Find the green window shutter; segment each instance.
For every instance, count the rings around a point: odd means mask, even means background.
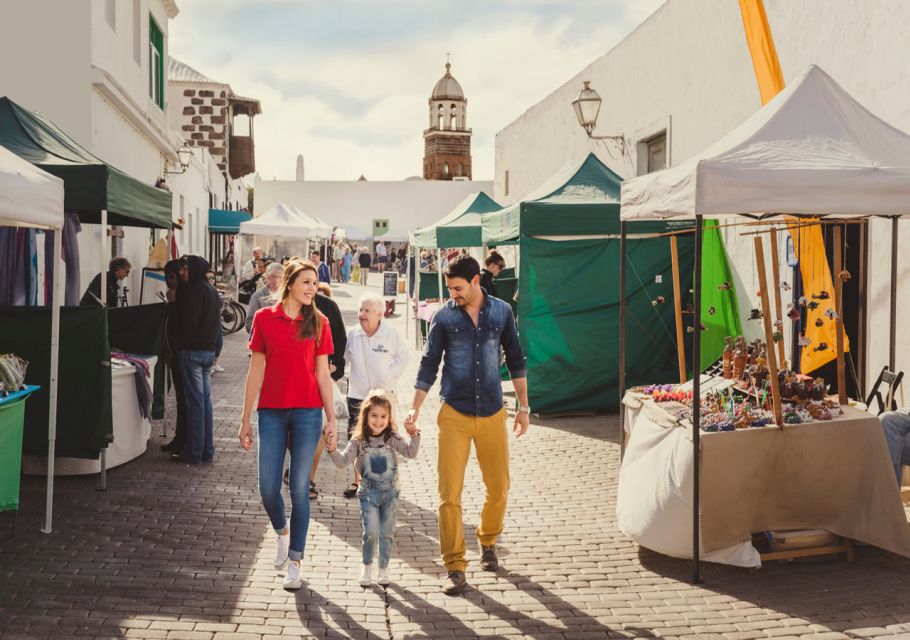
[[[164,38],[163,33],[151,15],[149,15],[149,95],[156,103],[160,108],[164,109],[165,70],[164,69]]]

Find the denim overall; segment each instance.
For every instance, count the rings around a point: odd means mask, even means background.
[[[380,568],[388,567],[396,522],[398,499],[399,495],[397,457],[393,451],[381,438],[375,439],[370,438],[364,447],[360,471],[362,477],[358,495],[360,501],[363,527],[362,548],[363,565],[371,565],[378,541],[379,563]]]

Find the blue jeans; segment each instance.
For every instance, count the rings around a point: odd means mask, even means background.
[[[291,516],[289,555],[290,560],[298,561],[303,557],[310,516],[309,479],[315,453],[322,431],[322,409],[258,409],[259,450],[258,455],[260,498],[276,533],[285,531],[287,524],[284,502],[281,491],[286,449],[290,449],[289,491],[292,505]]]
[[[184,457],[191,463],[197,463],[201,461],[212,461],[214,456],[213,431],[213,413],[211,399],[211,372],[214,361],[214,351],[177,351],[177,362],[181,370],[186,406],[186,441],[183,452]]]
[[[897,411],[883,413],[880,417],[886,442],[899,486],[900,485],[903,465],[910,465],[910,427],[910,414],[905,408]]]
[[[399,490],[392,487],[384,488],[371,488],[365,485],[370,483],[366,480],[358,492],[361,509],[363,531],[362,538],[362,560],[364,565],[372,564],[378,542],[378,567],[383,568],[388,568],[396,523]]]

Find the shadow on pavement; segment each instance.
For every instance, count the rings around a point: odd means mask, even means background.
[[[491,635],[483,634],[483,638],[497,638],[514,637],[515,628],[527,638],[551,639],[556,637],[573,638],[619,638],[650,637],[654,635],[651,630],[631,626],[624,629],[613,628],[603,624],[574,605],[560,598],[547,589],[525,577],[500,568],[494,575],[509,582],[522,593],[531,596],[543,605],[552,613],[559,624],[554,624],[528,615],[497,601],[493,596],[477,587],[469,586],[461,597],[510,627],[504,635]],[[470,627],[444,609],[432,604],[418,595],[394,584],[389,587],[389,606],[416,624],[425,624],[444,629],[458,638],[476,635]],[[413,639],[437,637],[435,627],[424,631],[424,635],[408,636]],[[484,626],[488,626],[494,621],[486,621]]]
[[[854,563],[848,563],[842,555],[769,562],[753,573],[746,569],[710,563],[701,563],[702,584],[695,586],[706,595],[717,594],[750,605],[755,611],[770,610],[836,631],[843,631],[853,628],[881,627],[910,622],[910,584],[907,580],[910,560],[870,547],[855,547],[856,557]],[[657,574],[691,585],[692,565],[691,561],[671,558],[640,547],[638,555],[642,567]],[[749,612],[743,608],[744,617]]]

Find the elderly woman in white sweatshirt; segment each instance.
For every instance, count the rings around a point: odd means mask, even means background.
[[[397,380],[406,368],[409,358],[408,350],[403,339],[388,323],[382,322],[386,303],[378,293],[368,292],[361,296],[358,315],[359,325],[348,332],[345,358],[349,379],[347,401],[349,413],[348,428],[348,439],[356,422],[361,403],[371,389],[383,389],[395,407]],[[359,474],[355,471],[353,483],[342,494],[349,499],[355,496],[360,482]]]

